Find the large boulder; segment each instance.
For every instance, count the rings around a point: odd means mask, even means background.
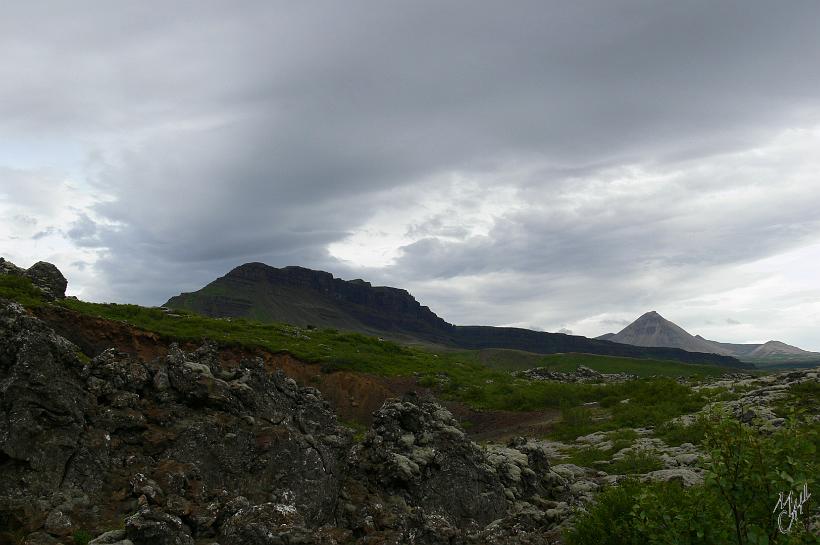
[[[409,395],[401,399],[388,400],[374,415],[373,428],[351,455],[351,474],[343,488],[338,520],[357,535],[365,535],[374,542],[427,544],[450,543],[531,543],[518,539],[529,532],[539,535],[559,522],[544,513],[558,503],[552,500],[566,494],[564,479],[551,472],[544,447],[536,442],[517,439],[505,445],[480,446],[470,441],[450,412],[436,402]]]
[[[67,280],[55,265],[47,262],[39,261],[25,271],[24,275],[30,279],[34,285],[40,288],[46,296],[56,299],[60,299],[65,298],[65,292],[67,285]]]
[[[159,509],[145,507],[126,520],[126,526],[125,531],[128,538],[134,545],[194,545],[194,541],[191,536],[190,530],[179,517],[166,513]]]
[[[0,258],[0,275],[5,275],[20,276],[28,278],[37,287],[42,291],[44,296],[48,299],[61,299],[65,298],[65,292],[67,285],[67,280],[55,265],[50,263],[41,261],[36,263],[26,270],[19,267],[1,257]]]
[[[486,524],[501,516],[508,506],[509,499],[496,470],[480,447],[468,439],[451,413],[437,403],[417,400],[409,396],[402,400],[388,400],[374,415],[373,429],[366,438],[360,452],[360,469],[374,481],[376,485],[402,496],[408,504],[444,514],[449,519],[466,523]]]

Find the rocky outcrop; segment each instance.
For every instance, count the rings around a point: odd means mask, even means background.
[[[532,380],[539,380],[572,383],[592,383],[615,382],[623,382],[637,379],[637,375],[625,373],[615,373],[607,374],[601,373],[585,366],[579,365],[575,372],[562,372],[552,371],[547,368],[541,367],[528,369],[516,372],[514,375]]]
[[[204,539],[223,545],[368,542],[379,543],[541,543],[561,522],[555,509],[568,492],[565,481],[550,469],[546,451],[535,442],[522,440],[482,448],[469,440],[452,415],[436,402],[411,396],[386,402],[374,416],[374,426],[361,443],[354,444],[349,430],[340,426],[317,390],[300,386],[280,372],[268,372],[260,360],[223,361],[216,346],[207,344],[189,353],[173,345],[166,356],[148,361],[110,349],[90,359],[15,302],[0,301],[0,522],[17,535],[27,535],[30,543],[71,543],[76,531],[91,531],[100,545],[188,545]]]
[[[222,507],[241,494],[255,504],[287,497],[309,528],[332,522],[351,433],[337,424],[334,416],[313,388],[301,388],[282,374],[269,374],[258,361],[245,361],[231,370],[221,366],[211,345],[189,354],[175,348],[164,360],[144,362],[109,349],[89,361],[72,345],[14,303],[2,302],[0,309],[0,518],[13,530],[43,531],[61,538],[80,528],[107,529],[135,511],[125,528],[132,543],[186,543],[179,535],[177,519],[196,536],[216,535]]]
[[[4,274],[16,276],[22,276],[30,279],[32,283],[42,291],[45,298],[53,300],[65,298],[65,292],[67,285],[67,280],[62,274],[56,266],[50,263],[41,261],[34,264],[28,269],[23,269],[0,257],[0,274]]]
[[[555,506],[566,493],[563,480],[550,470],[546,452],[533,441],[515,440],[506,445],[479,446],[469,440],[449,412],[438,404],[408,396],[403,399],[389,400],[375,415],[373,427],[362,444],[353,449],[351,456],[351,475],[343,489],[344,502],[340,514],[343,524],[359,536],[365,536],[375,542],[406,543],[495,542],[522,543],[519,536],[554,530],[559,521],[546,515],[545,511]]]

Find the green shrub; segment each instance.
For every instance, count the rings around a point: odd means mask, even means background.
[[[611,474],[627,475],[630,474],[641,474],[661,469],[665,466],[655,453],[644,450],[632,450],[618,460],[607,466],[606,471]]]
[[[85,530],[76,530],[73,535],[73,541],[75,545],[87,545],[92,538],[91,534]]]
[[[611,456],[611,451],[590,447],[585,447],[587,448],[576,449],[570,452],[569,455],[564,462],[586,467],[593,467],[595,462],[605,460],[609,460]]]
[[[704,440],[710,424],[708,415],[699,415],[691,424],[687,425],[679,423],[667,422],[657,427],[655,431],[655,435],[670,445],[676,446],[685,443],[699,444]]]
[[[627,481],[602,493],[586,513],[580,515],[573,528],[566,532],[566,542],[571,545],[598,545],[611,543],[682,544],[718,544],[731,543],[745,545],[817,543],[817,537],[810,535],[804,523],[812,509],[810,500],[788,534],[781,534],[777,527],[777,513],[773,509],[781,492],[798,494],[805,484],[811,492],[816,483],[818,472],[817,450],[818,428],[817,424],[803,425],[794,417],[783,428],[771,432],[745,425],[724,415],[718,415],[707,421],[703,444],[709,455],[705,464],[706,476],[704,484],[685,488],[675,483],[641,483]]]
[[[636,526],[632,513],[637,496],[647,489],[647,485],[634,480],[621,481],[617,486],[610,487],[601,492],[594,504],[576,520],[574,526],[565,536],[566,545],[640,545],[644,543],[643,538]]]

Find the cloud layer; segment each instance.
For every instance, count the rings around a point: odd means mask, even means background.
[[[816,3],[694,2],[659,5],[643,2],[386,2],[306,3],[142,2],[126,7],[89,1],[67,4],[27,2],[8,8],[0,24],[1,79],[15,84],[0,87],[0,204],[6,254],[24,264],[49,257],[68,270],[73,288],[86,298],[157,304],[181,290],[192,290],[240,263],[256,259],[275,265],[299,264],[406,287],[445,318],[458,323],[513,324],[592,335],[604,332],[652,307],[692,330],[728,341],[784,340],[820,350],[817,283],[783,266],[818,273],[820,108]]]

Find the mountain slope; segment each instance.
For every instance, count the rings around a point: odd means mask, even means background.
[[[731,351],[701,338],[693,336],[672,322],[665,319],[654,310],[643,315],[618,333],[608,338],[614,342],[649,347],[663,347],[678,348],[692,352],[700,352],[715,353],[723,355],[730,355]]]
[[[706,352],[728,356],[751,362],[802,361],[812,362],[820,359],[820,353],[807,351],[779,341],[769,341],[763,344],[751,344],[725,343],[706,339],[699,335],[692,335],[679,326],[665,319],[656,312],[652,311],[643,315],[616,334],[610,333],[596,337],[600,340],[605,340],[637,346],[654,347],[672,347],[698,353]]]
[[[420,305],[407,291],[389,287],[374,287],[362,280],[345,281],[334,277],[329,273],[298,267],[275,268],[259,263],[249,263],[240,266],[196,292],[180,294],[168,300],[164,306],[192,310],[211,317],[243,317],[269,322],[282,322],[295,325],[342,329],[374,334],[388,334],[393,337],[421,338],[433,342],[446,342],[454,327],[435,315],[428,307]]]
[[[402,341],[418,341],[468,349],[505,348],[544,354],[567,352],[578,352],[616,356],[673,360],[694,363],[710,363],[733,367],[742,366],[738,360],[709,353],[695,353],[676,348],[631,346],[578,336],[539,332],[524,329],[481,326],[455,326],[440,318],[427,307],[419,304],[407,291],[389,287],[375,287],[362,280],[345,281],[334,277],[329,273],[298,267],[275,268],[259,263],[249,263],[240,266],[196,292],[180,294],[168,300],[166,307],[190,310],[212,317],[244,317],[262,321],[347,330],[383,336]]]
[[[772,340],[758,346],[748,354],[749,357],[760,358],[775,356],[788,356],[811,357],[820,357],[820,354],[804,350],[779,341]]]

